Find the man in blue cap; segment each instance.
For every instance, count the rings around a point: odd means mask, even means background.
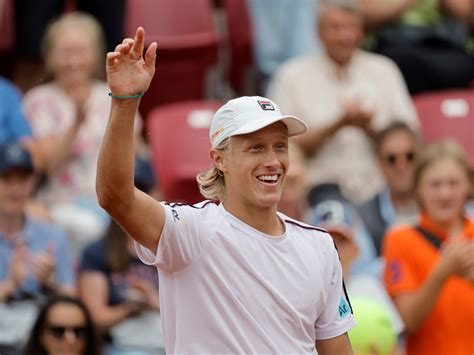
[[[0,145],[0,302],[30,298],[36,299],[50,292],[72,292],[74,288],[74,280],[69,247],[66,235],[56,227],[37,220],[28,215],[26,211],[26,206],[35,187],[36,177],[30,153],[24,147],[17,143]]]

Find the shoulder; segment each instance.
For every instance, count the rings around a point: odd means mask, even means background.
[[[334,248],[334,243],[332,238],[328,232],[324,229],[296,220],[287,216],[283,214],[279,213],[279,215],[285,223],[288,229],[288,233],[300,236],[309,243],[314,243],[319,245],[323,245],[329,248]]]
[[[175,220],[179,220],[182,214],[197,215],[201,217],[210,216],[217,216],[219,208],[218,207],[218,202],[210,200],[205,200],[195,204],[176,203],[166,202],[161,202],[165,209],[165,210],[169,211]]]
[[[0,91],[2,95],[7,95],[18,97],[22,96],[21,95],[19,89],[12,84],[11,82],[6,79],[2,77],[0,77]]]
[[[307,68],[313,68],[319,64],[320,60],[320,56],[313,54],[311,55],[307,55],[291,59],[287,61],[283,64],[281,66],[278,70],[276,74],[277,77],[283,77],[287,78],[298,77],[301,75],[305,75]]]
[[[34,87],[25,93],[23,100],[26,105],[32,102],[44,100],[49,100],[53,98],[53,97],[57,98],[58,91],[57,86],[54,82],[45,84]]]
[[[397,73],[399,72],[398,68],[393,60],[385,56],[378,54],[362,50],[358,50],[356,54],[357,61],[366,67],[370,67],[373,70],[377,70],[385,72]]]
[[[27,225],[26,227],[30,232],[35,234],[39,238],[43,238],[52,239],[58,241],[62,241],[67,239],[66,233],[60,228],[50,223],[42,221],[32,217],[27,217]]]
[[[401,226],[396,226],[388,230],[384,238],[384,243],[383,249],[385,253],[389,253],[393,251],[399,250],[404,250],[404,252],[408,252],[413,249],[413,243],[418,237],[418,232],[413,226],[403,225]]]

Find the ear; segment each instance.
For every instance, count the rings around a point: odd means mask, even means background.
[[[227,172],[227,168],[226,159],[224,152],[211,148],[210,152],[209,153],[214,166],[222,172],[224,173]]]

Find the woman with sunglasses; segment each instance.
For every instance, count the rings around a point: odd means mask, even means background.
[[[44,304],[39,313],[24,351],[23,355],[100,355],[100,348],[89,312],[84,305],[79,299],[66,296],[54,296]]]
[[[465,204],[471,192],[469,177],[469,164],[464,152],[455,142],[445,141],[431,146],[419,156],[415,166],[414,175],[415,195],[421,211],[417,226],[400,227],[389,232],[384,241],[382,253],[386,260],[384,279],[387,289],[404,322],[407,340],[407,355],[427,354],[434,355],[454,354],[474,354],[474,345],[472,329],[474,322],[474,236],[474,221],[465,216]]]

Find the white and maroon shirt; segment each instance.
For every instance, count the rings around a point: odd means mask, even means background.
[[[285,233],[278,237],[264,234],[244,223],[225,210],[222,206],[207,201],[194,206],[164,204],[166,214],[165,223],[156,255],[137,243],[138,255],[144,263],[156,265],[159,273],[161,310],[167,354],[215,354],[234,353],[257,354],[294,354],[313,353],[316,339],[329,339],[343,334],[356,324],[343,285],[341,265],[332,238],[324,231],[301,223],[279,214],[285,225]]]

